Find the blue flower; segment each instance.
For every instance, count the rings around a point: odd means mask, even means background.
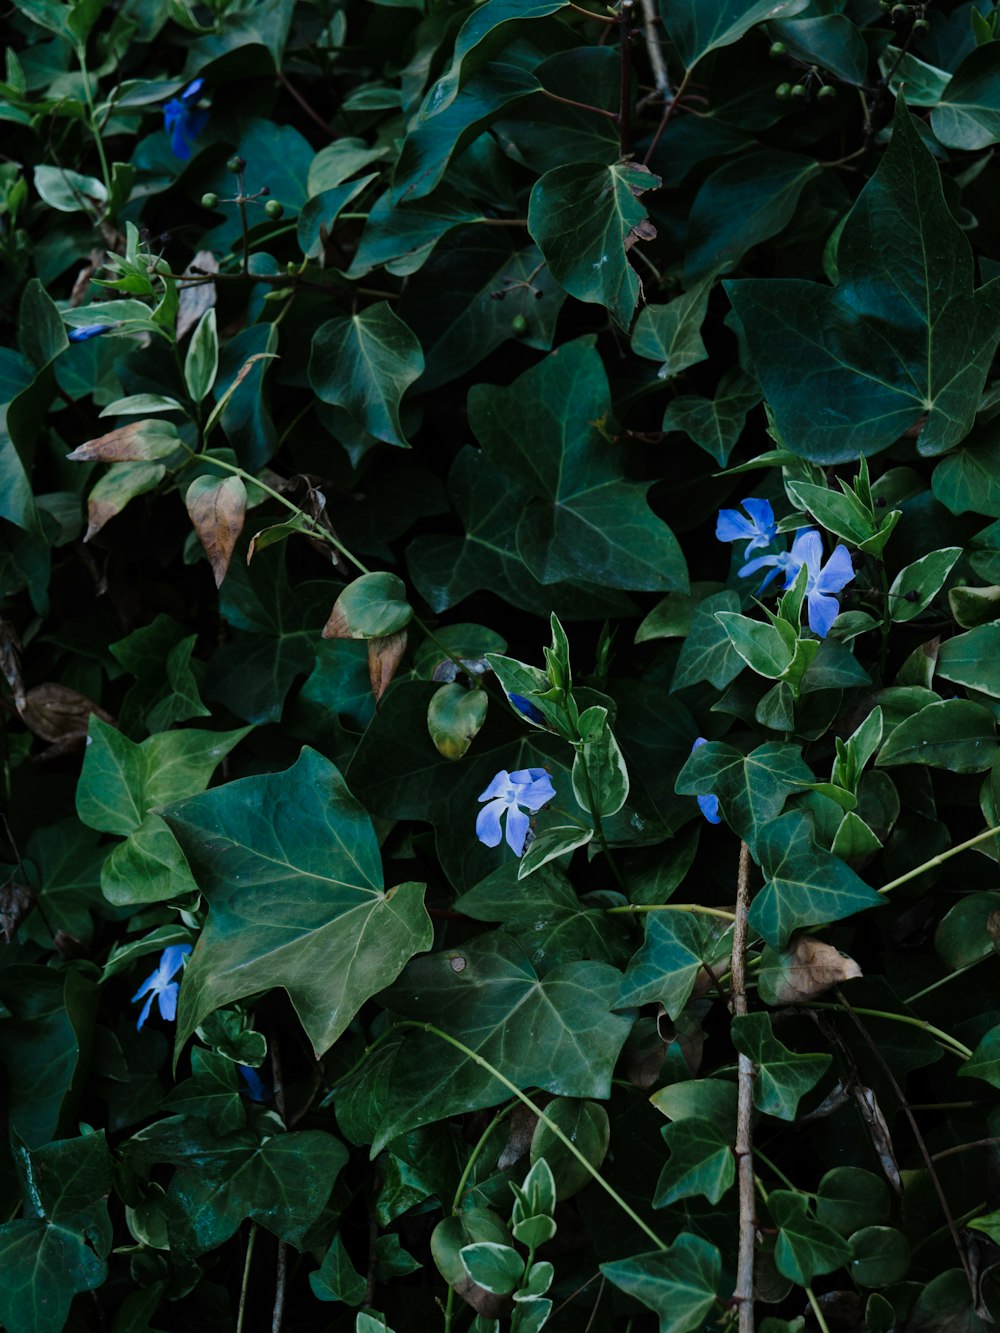
[[[238,1071],[247,1086],[247,1095],[254,1101],[263,1103],[271,1100],[273,1096],[273,1089],[265,1082],[254,1068],[243,1065],[238,1065]]]
[[[820,638],[826,637],[839,611],[839,604],[836,596],[854,577],[853,565],[847,548],[841,544],[837,546],[824,566],[822,537],[816,529],[799,530],[789,552],[776,556],[765,556],[752,561],[740,570],[741,576],[770,565],[774,567],[765,584],[779,572],[785,572],[784,589],[791,588],[803,565],[808,571],[805,595],[809,628]]]
[[[204,85],[204,79],[198,77],[182,91],[179,98],[173,98],[163,106],[165,132],[170,136],[171,147],[175,156],[183,160],[191,159],[192,152],[192,141],[204,128],[208,120],[208,111],[197,108],[196,103]]]
[[[133,1004],[146,996],[146,1000],[137,1023],[137,1028],[141,1029],[150,1014],[153,1001],[157,999],[160,1015],[168,1021],[175,1021],[180,982],[172,979],[183,967],[185,958],[191,951],[191,944],[181,944],[168,946],[162,953],[158,967],[142,984],[132,999]]]
[[[103,335],[112,329],[114,325],[102,324],[70,329],[67,335],[70,343],[81,343]]]
[[[721,816],[719,810],[719,802],[717,796],[710,794],[703,794],[696,797],[699,808],[707,821],[713,824],[721,824]],[[691,753],[707,743],[706,738],[700,737],[693,742]]]
[[[544,716],[536,706],[523,696],[513,693],[507,696],[511,704],[523,715],[531,721],[538,724],[545,724]]]
[[[479,812],[476,822],[476,833],[479,840],[489,847],[497,847],[501,840],[501,818],[506,812],[506,841],[517,856],[522,855],[529,828],[530,818],[522,807],[533,813],[538,810],[556,795],[549,773],[543,768],[531,768],[512,772],[501,769],[478,799],[488,802]]]
[[[749,519],[735,509],[721,509],[717,520],[716,537],[721,541],[728,542],[747,541],[744,550],[744,560],[754,549],[764,549],[771,545],[777,533],[777,528],[771,504],[766,500],[748,498],[739,502],[748,515]]]

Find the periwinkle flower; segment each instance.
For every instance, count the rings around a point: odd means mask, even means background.
[[[720,824],[721,820],[718,797],[712,794],[696,795],[697,803],[705,819],[712,824]],[[707,743],[706,738],[698,737],[693,743],[691,753]]]
[[[180,982],[173,979],[184,967],[184,960],[193,947],[189,944],[170,945],[163,950],[156,970],[149,975],[132,998],[133,1003],[147,997],[136,1026],[140,1030],[149,1016],[153,1002],[157,1001],[161,1016],[168,1021],[175,1021]]]
[[[534,704],[525,697],[512,692],[508,697],[511,704],[524,716],[529,720],[538,724],[544,724],[544,716]]]
[[[179,98],[173,98],[164,105],[163,110],[165,131],[170,138],[171,148],[175,156],[183,160],[188,160],[192,157],[193,140],[204,128],[208,120],[208,111],[196,107],[197,100],[204,86],[204,79],[196,78],[182,91]]]
[[[808,570],[805,596],[809,628],[820,638],[826,637],[839,611],[837,596],[854,577],[853,565],[847,548],[841,544],[837,546],[824,566],[822,537],[816,529],[799,530],[789,552],[774,556],[765,556],[751,561],[740,570],[741,575],[746,575],[768,566],[774,567],[766,582],[780,572],[785,572],[784,589],[791,588],[803,566]]]
[[[529,813],[540,810],[556,793],[548,772],[540,767],[513,771],[500,770],[478,800],[488,802],[479,812],[476,822],[476,833],[479,840],[491,848],[499,845],[502,836],[501,819],[506,814],[506,841],[517,856],[522,855],[530,824]]]
[[[246,1085],[246,1093],[253,1101],[263,1103],[271,1100],[273,1096],[273,1090],[253,1067],[240,1064],[237,1069]]]
[[[735,509],[720,509],[717,521],[716,536],[720,541],[729,542],[746,541],[744,560],[754,549],[766,549],[773,541],[777,533],[777,527],[771,504],[767,500],[747,498],[739,502],[749,518]]]
[[[69,329],[67,334],[68,340],[72,343],[81,343],[103,335],[111,330],[114,326],[107,324],[97,324],[84,327]]]

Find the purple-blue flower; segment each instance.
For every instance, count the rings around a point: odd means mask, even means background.
[[[208,111],[198,108],[196,103],[204,85],[204,79],[198,77],[182,91],[179,98],[173,98],[163,106],[165,132],[170,136],[171,148],[175,156],[183,160],[189,160],[192,154],[192,141],[204,128],[208,120]]]
[[[699,808],[707,821],[713,824],[721,824],[721,816],[719,810],[719,802],[717,796],[710,794],[703,794],[696,797]],[[692,753],[703,745],[707,743],[706,738],[698,737],[692,745]]]
[[[530,824],[529,815],[525,811],[536,812],[556,795],[549,773],[540,767],[510,772],[501,769],[478,799],[487,802],[479,812],[476,822],[476,833],[479,840],[489,847],[498,847],[502,837],[501,819],[506,813],[506,841],[517,856],[522,855]]]
[[[790,589],[804,564],[808,571],[805,595],[809,628],[820,638],[826,637],[839,611],[839,605],[836,595],[855,577],[850,555],[845,545],[838,545],[824,566],[822,537],[816,529],[799,530],[789,552],[759,558],[751,561],[740,570],[740,575],[747,575],[767,566],[774,566],[765,584],[779,572],[785,572],[784,589]]]
[[[273,1096],[273,1090],[261,1077],[256,1069],[240,1064],[237,1069],[247,1086],[247,1095],[254,1101],[263,1103],[271,1100]]]
[[[520,713],[531,721],[538,724],[544,724],[544,716],[534,704],[523,696],[513,693],[508,696],[510,702]]]
[[[749,518],[735,509],[720,509],[717,521],[716,536],[720,541],[729,542],[746,541],[744,560],[754,549],[764,549],[771,545],[777,533],[777,528],[771,504],[767,500],[748,498],[739,502]]]
[[[191,951],[191,944],[170,945],[162,952],[158,967],[146,979],[132,998],[133,1003],[147,997],[136,1026],[140,1030],[149,1016],[154,998],[157,1002],[161,1016],[168,1021],[175,1021],[180,982],[172,979],[183,968],[185,958]]]
[[[68,330],[67,336],[70,343],[81,343],[109,332],[114,326],[107,324],[97,324]]]

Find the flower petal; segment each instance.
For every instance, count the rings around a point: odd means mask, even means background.
[[[513,794],[511,790],[511,776],[507,770],[501,770],[496,774],[487,787],[478,798],[479,802],[498,798],[513,799]]]
[[[811,580],[816,578],[820,570],[823,553],[822,539],[818,530],[806,528],[798,531],[795,536],[789,556],[789,564],[785,587],[790,587],[794,582],[799,570],[803,564],[807,566]]]
[[[721,817],[719,811],[719,804],[717,796],[710,794],[703,794],[696,797],[700,810],[707,821],[713,824],[717,824],[721,823]]]
[[[731,509],[724,509],[719,511],[716,528],[716,536],[719,541],[730,542],[752,539],[755,535],[755,529],[748,519],[737,510]]]
[[[839,605],[835,597],[815,590],[807,594],[807,610],[809,627],[820,638],[826,637],[839,611]]]
[[[530,824],[529,816],[516,806],[511,806],[508,811],[506,823],[506,841],[516,855],[520,857],[523,851]]]
[[[497,799],[482,807],[478,814],[476,822],[476,834],[478,839],[487,846],[492,848],[498,846],[502,837],[501,822],[501,816],[508,807],[507,803],[501,799]]]
[[[769,501],[765,499],[746,498],[740,502],[743,509],[750,515],[758,537],[770,539],[776,534],[776,524],[772,507]]]
[[[166,1021],[175,1021],[180,984],[177,981],[163,988],[159,995],[159,1008],[162,1016]]]
[[[154,997],[154,994],[150,994],[148,997],[137,1022],[137,1031],[141,1029],[149,1016]]]
[[[838,593],[854,578],[854,571],[850,553],[844,545],[838,545],[817,578],[816,590],[826,593]]]

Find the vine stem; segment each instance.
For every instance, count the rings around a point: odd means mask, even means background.
[[[655,8],[655,0],[639,0],[643,18],[643,35],[657,91],[665,97],[671,97],[671,84],[657,25],[659,20]]]
[[[577,752],[580,756],[580,766],[585,785],[590,814],[594,822],[594,831],[611,871],[623,894],[628,895],[627,885],[613,855],[604,830],[600,814],[597,810],[593,787],[585,757],[580,753],[583,747],[582,743],[578,743]]]
[[[830,1333],[830,1330],[814,1292],[809,1284],[805,1284],[804,1289],[818,1327],[821,1333]],[[766,1206],[768,1202],[768,1192],[759,1178],[754,1175],[753,1184],[756,1190],[760,1195]]]
[[[720,908],[716,908],[695,903],[667,903],[665,904],[631,904],[623,906],[618,906],[606,909],[609,914],[626,914],[665,911],[670,911],[708,916],[727,921],[731,923],[737,920],[736,914]]]
[[[737,1303],[739,1333],[754,1333],[754,1270],[756,1229],[754,1164],[752,1131],[754,1066],[750,1058],[740,1051],[738,1058],[738,1091],[735,1151],[738,1172],[739,1226],[736,1282],[733,1299]],[[746,956],[750,899],[750,851],[745,841],[741,841],[737,877],[737,906],[731,960],[730,1008],[734,1017],[746,1015]]]
[[[932,1036],[944,1047],[963,1060],[971,1058],[972,1050],[957,1039],[926,1021],[912,1016],[858,1006],[851,1006],[850,1010],[853,1014],[879,1018],[920,1029]],[[808,1001],[799,1006],[808,1009],[844,1012],[845,1003],[838,1004],[816,1001]]]
[[[243,1333],[243,1328],[248,1290],[249,1278],[258,1229],[257,1223],[252,1222],[248,1238],[243,1273],[239,1303],[237,1321],[235,1333]]]
[[[644,1221],[606,1180],[576,1145],[536,1102],[487,1060],[458,1039],[431,1024],[414,1020],[405,1020],[396,1026],[416,1029],[427,1033],[449,1044],[491,1075],[535,1115],[580,1163],[592,1178],[656,1247],[660,1250],[668,1250],[668,1245]]]
[[[658,127],[643,160],[643,165],[648,165],[670,120],[682,97],[687,88],[691,75],[691,71],[687,70],[675,93],[667,101]]]
[[[1000,833],[1000,826],[995,826],[981,832],[973,837],[942,852],[915,868],[898,877],[879,889],[878,893],[887,893],[916,878],[927,871],[941,864],[956,855]]]
[[[81,71],[84,93],[89,115],[90,127],[101,166],[103,180],[110,205],[111,187],[111,175],[104,147],[100,128],[98,124],[89,71],[87,67],[85,48],[81,45],[76,48],[76,52]]]

